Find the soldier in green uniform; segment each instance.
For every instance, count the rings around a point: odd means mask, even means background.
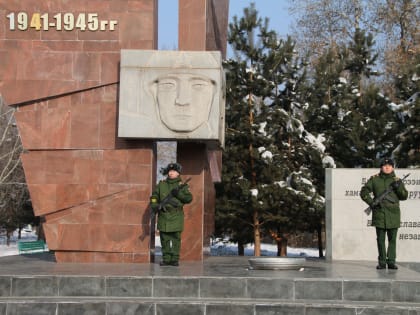
[[[385,269],[387,264],[389,269],[399,269],[396,265],[396,248],[397,232],[400,225],[401,217],[399,201],[407,199],[408,193],[402,181],[395,175],[394,168],[394,162],[391,158],[386,158],[381,161],[379,173],[370,177],[366,184],[362,187],[360,195],[362,200],[366,202],[372,209],[372,224],[376,229],[378,256],[378,262],[377,269]],[[389,193],[385,199],[375,206],[373,200],[390,187],[394,189]],[[388,240],[388,248],[386,248],[385,241],[386,236]]]
[[[183,167],[177,163],[170,163],[162,171],[163,175],[167,175],[166,179],[159,182],[156,188],[150,198],[151,207],[154,212],[158,212],[158,216],[157,229],[159,230],[162,250],[162,260],[160,264],[164,266],[170,265],[175,266],[179,266],[179,261],[181,245],[181,234],[184,228],[184,213],[183,208],[184,204],[189,204],[192,200],[192,195],[187,184],[183,184],[180,175]],[[165,200],[167,201],[160,210],[158,205],[171,193],[171,198]]]

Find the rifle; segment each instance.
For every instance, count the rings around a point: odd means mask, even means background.
[[[169,204],[173,205],[175,204],[171,203],[172,200],[177,193],[183,188],[188,185],[188,183],[191,179],[191,177],[189,178],[177,187],[171,190],[169,194],[164,198],[162,200],[158,205],[157,210],[155,213],[155,214],[161,211],[165,211],[165,209],[164,207]]]
[[[376,198],[373,201],[372,205],[365,209],[364,212],[368,215],[372,212],[373,208],[378,205],[385,199],[390,200],[386,197],[395,189],[392,187],[392,183],[391,185],[389,185],[387,189]],[[398,180],[398,184],[397,189],[402,182],[402,181],[410,175],[410,173],[406,175],[399,181]]]

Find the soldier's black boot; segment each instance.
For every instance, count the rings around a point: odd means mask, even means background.
[[[379,263],[376,267],[376,269],[380,270],[381,269],[386,269],[386,265],[380,264]]]

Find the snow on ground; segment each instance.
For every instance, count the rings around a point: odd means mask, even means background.
[[[238,252],[236,244],[222,240],[214,240],[210,248],[210,252],[211,256],[231,256],[237,255]],[[6,244],[6,237],[3,232],[0,235],[0,257],[5,256],[18,255],[17,243],[18,239],[18,233],[16,230],[12,235],[9,247]],[[288,247],[287,249],[288,257],[317,257],[319,256],[317,248],[294,248]],[[261,244],[261,256],[276,256],[277,250],[277,246],[273,244]],[[35,241],[37,239],[36,232],[29,227],[22,230],[21,235],[21,241]],[[253,256],[254,252],[254,248],[251,244],[245,247],[245,256]],[[158,236],[155,241],[157,249],[160,247],[160,241]],[[156,255],[160,255],[160,250],[156,250]]]
[[[18,242],[18,231],[16,230],[11,237],[10,244],[8,247],[5,232],[1,231],[0,236],[0,256],[5,256],[18,255],[17,240]],[[33,241],[37,240],[37,236],[35,232],[36,231],[33,231],[31,227],[27,227],[21,231],[21,240],[24,241]]]
[[[219,241],[213,243],[210,249],[211,256],[220,256],[237,255],[238,253],[237,245],[236,244],[224,241]],[[297,248],[287,247],[287,253],[288,257],[319,257],[319,253],[317,248]],[[264,243],[261,246],[261,256],[277,256],[277,245]],[[245,247],[245,256],[254,256],[254,248],[253,244],[249,244],[249,245]]]

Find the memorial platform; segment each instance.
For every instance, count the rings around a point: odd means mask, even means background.
[[[299,315],[338,314],[342,315],[371,314],[413,315],[420,314],[420,264],[399,264],[399,270],[375,270],[376,262],[350,261],[326,261],[322,259],[307,259],[303,267],[290,270],[249,270],[248,257],[229,256],[209,257],[202,262],[181,262],[180,267],[161,267],[158,263],[124,264],[56,263],[51,253],[0,257],[0,315],[48,314],[55,315],[71,314],[108,315],[134,314],[159,315],[163,314],[202,315],[271,315],[276,314]]]

